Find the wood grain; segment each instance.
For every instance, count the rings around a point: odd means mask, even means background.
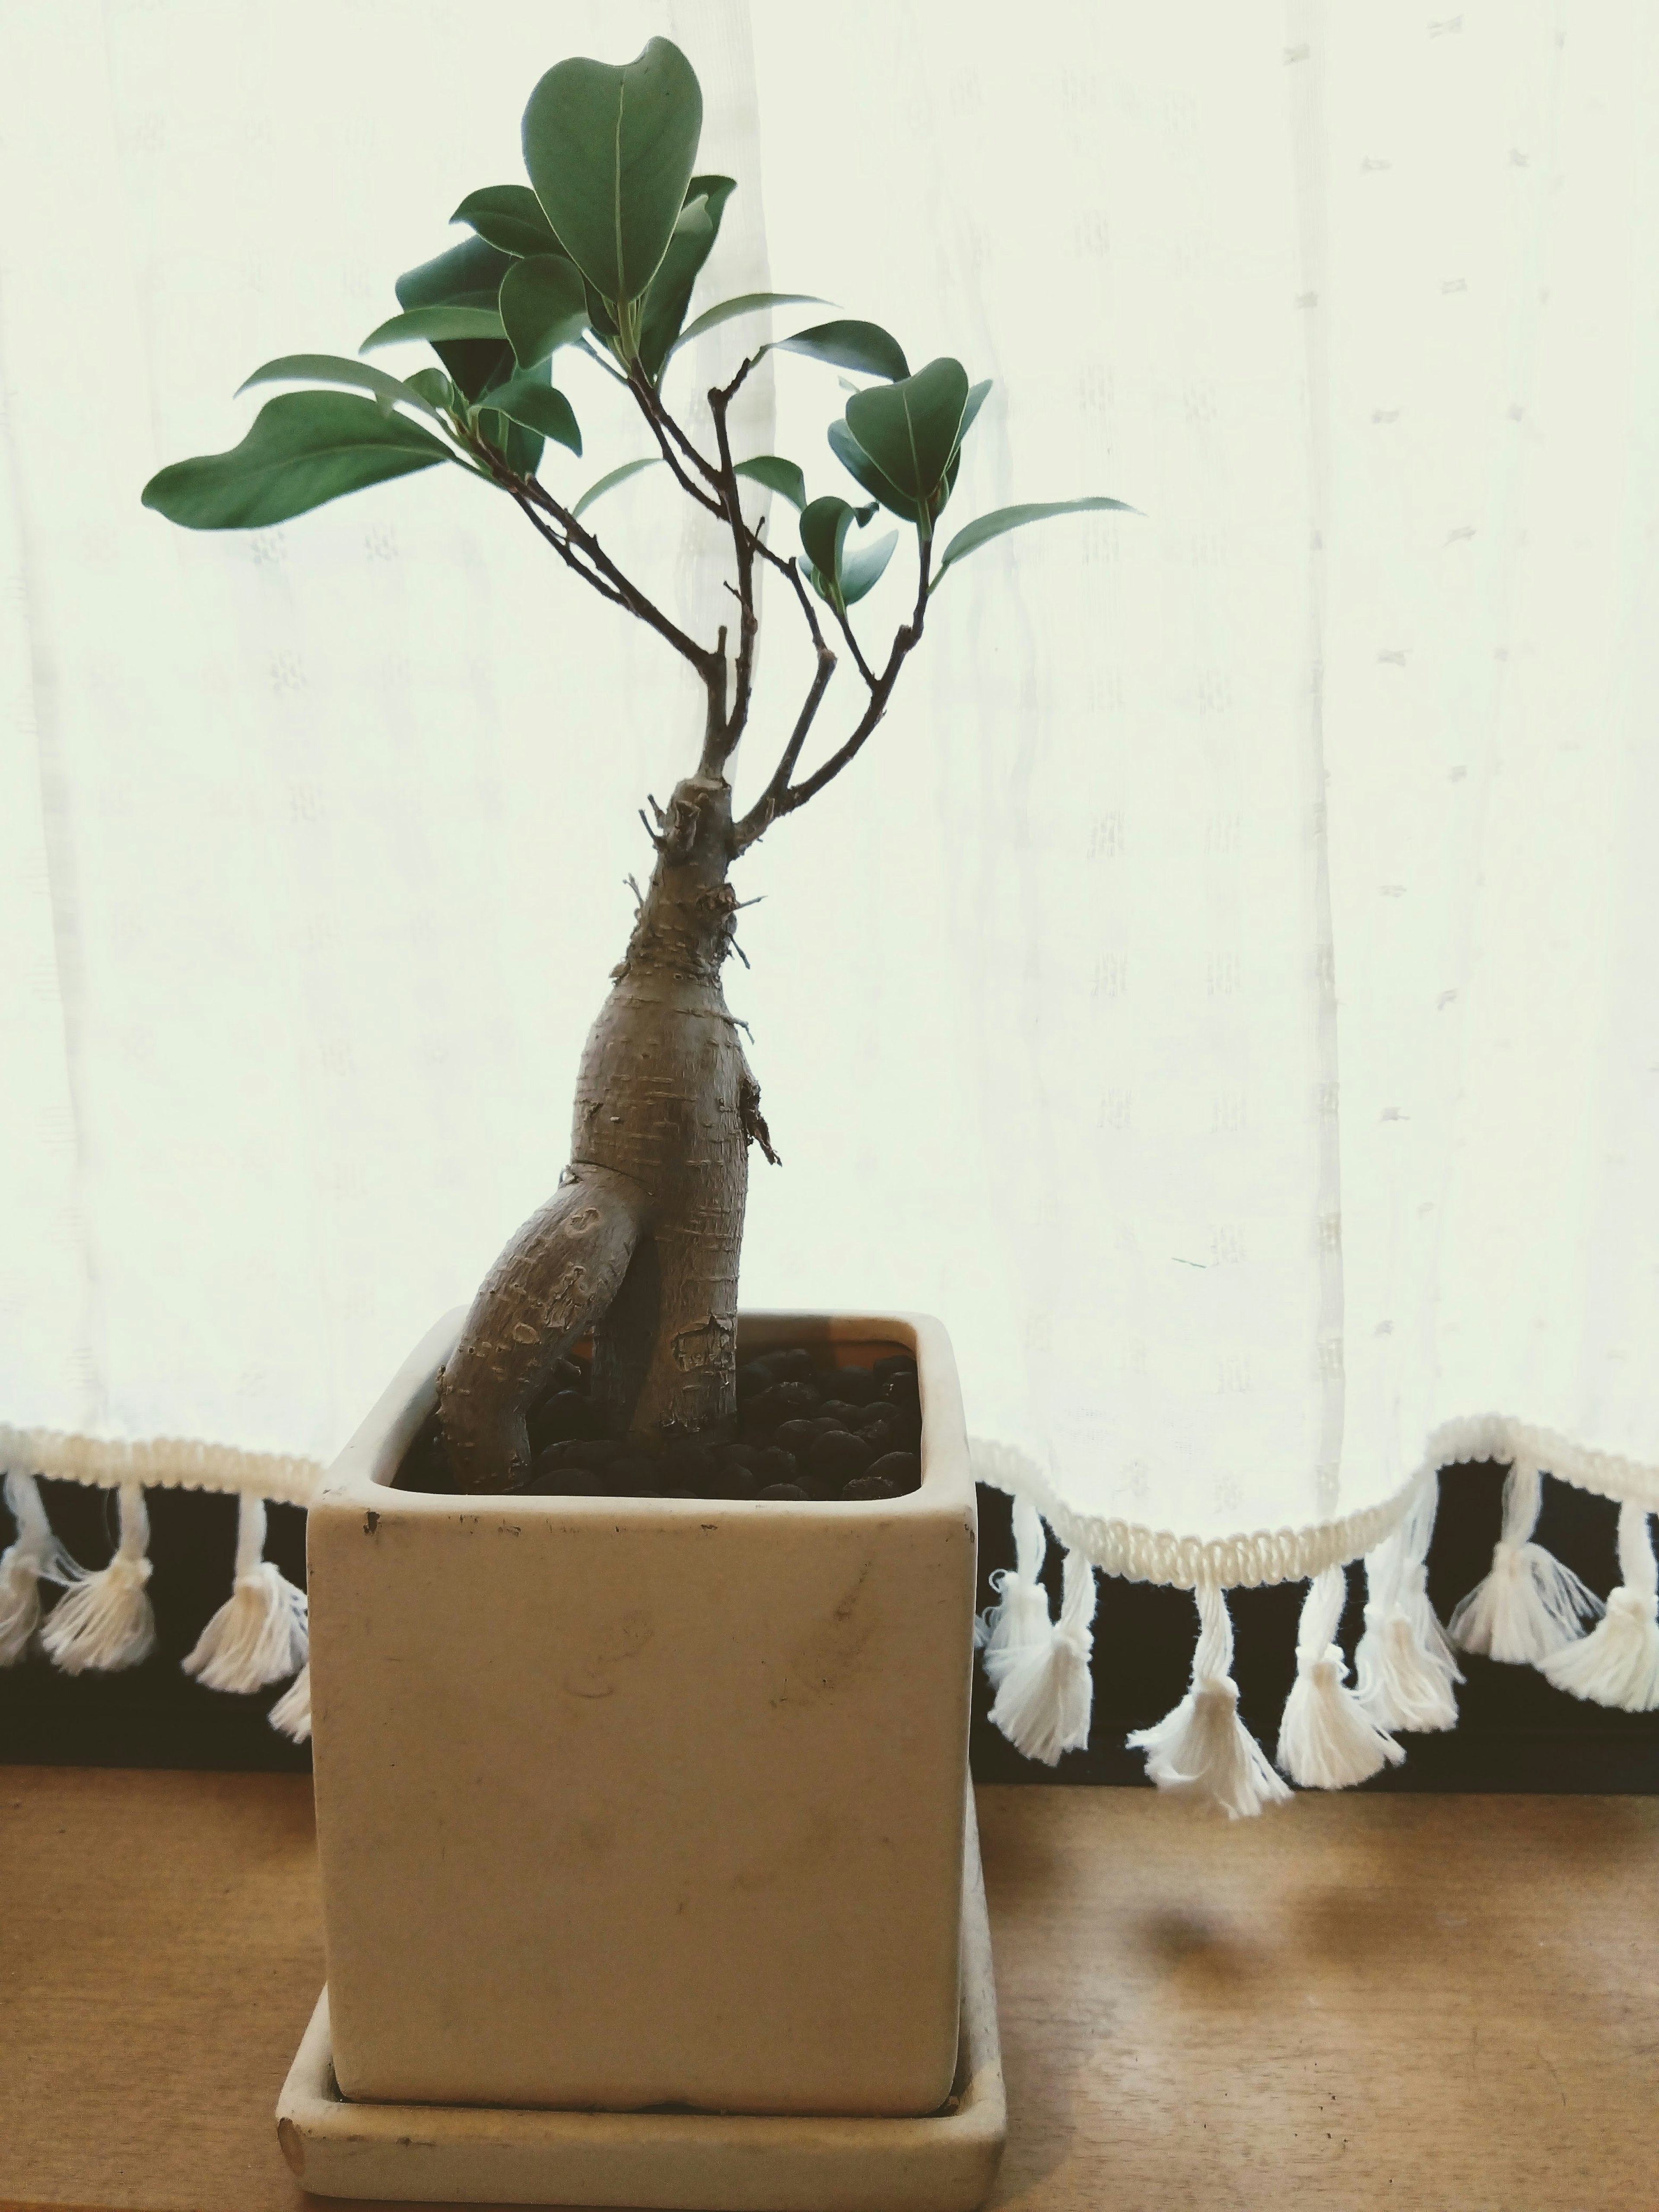
[[[1659,2031],[1659,1800],[1627,1798],[1309,1796],[1257,1822],[1232,1825],[1152,1792],[1030,1787],[979,1792],[1011,2106],[1011,2144],[994,2203],[1026,2212],[1244,2212],[1258,2206],[1455,2208],[1455,2212],[1646,2212],[1659,2198],[1651,2174]],[[323,1976],[307,1782],[298,1777],[9,1768],[0,1781],[0,2212],[300,2212],[307,2203],[277,2153],[271,2107]]]

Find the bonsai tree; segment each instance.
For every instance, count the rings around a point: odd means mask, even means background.
[[[454,212],[473,235],[396,282],[400,312],[368,335],[360,355],[410,340],[429,342],[440,362],[400,380],[362,360],[302,353],[268,362],[246,383],[310,386],[270,399],[234,449],[165,467],[144,488],[145,504],[190,529],[265,528],[360,489],[448,463],[509,501],[586,590],[651,629],[697,673],[707,701],[696,760],[646,826],[655,857],[625,951],[588,1038],[577,1079],[570,1156],[552,1199],[513,1237],[478,1291],[441,1383],[441,1422],[455,1479],[477,1492],[513,1489],[531,1472],[526,1414],[572,1346],[592,1331],[592,1392],[607,1433],[649,1449],[684,1437],[717,1437],[734,1418],[738,1265],[751,1145],[776,1164],[756,1082],[721,990],[740,902],[729,878],[737,860],[849,767],[876,729],[924,632],[931,598],[957,563],[1004,532],[1044,517],[1126,504],[1099,497],[1005,507],[966,524],[939,550],[939,526],[988,386],[946,357],[912,371],[896,339],[868,321],[835,319],[756,347],[727,384],[706,392],[707,420],[684,420],[664,391],[674,360],[700,333],[807,295],[747,294],[685,319],[735,181],[696,172],[702,97],[685,55],[659,37],[625,67],[570,58],[541,77],[524,113],[521,145],[529,181],[476,191]],[[590,519],[606,492],[646,468],[706,514],[728,544],[734,615],[711,641],[687,635],[627,574]],[[810,497],[803,467],[776,454],[734,456],[728,425],[733,399],[769,351],[800,355],[863,379],[827,433],[842,489]],[[751,717],[761,564],[776,570],[811,637],[817,665],[757,798],[738,816],[728,775]],[[653,451],[621,462],[579,494],[565,486],[584,441],[571,401],[551,380],[555,361],[626,385]],[[852,613],[886,571],[900,533],[867,534],[881,511],[896,520],[915,555],[915,593],[884,653],[861,641]],[[856,703],[840,740],[811,769],[802,762],[843,648],[856,676]],[[756,486],[798,509],[799,550],[780,551],[744,512]]]

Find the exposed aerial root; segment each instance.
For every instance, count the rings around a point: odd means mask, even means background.
[[[555,1364],[607,1309],[623,1281],[641,1231],[647,1200],[642,1186],[626,1174],[583,1162],[568,1166],[553,1198],[525,1224],[494,1264],[473,1301],[458,1346],[441,1379],[441,1417],[455,1477],[465,1489],[480,1492],[509,1491],[526,1479],[531,1460],[526,1415]]]

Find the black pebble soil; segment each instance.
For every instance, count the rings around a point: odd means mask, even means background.
[[[534,1460],[530,1479],[515,1495],[628,1496],[860,1502],[890,1498],[919,1488],[921,1419],[916,1364],[906,1355],[886,1356],[870,1366],[818,1367],[806,1346],[763,1354],[738,1370],[738,1437],[726,1443],[676,1442],[651,1456],[599,1435],[586,1363],[564,1360],[528,1422]],[[402,1489],[454,1491],[434,1414],[413,1443],[397,1478]]]

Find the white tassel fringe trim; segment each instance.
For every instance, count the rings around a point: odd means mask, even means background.
[[[1451,1639],[1467,1651],[1510,1663],[1536,1664],[1581,1638],[1581,1616],[1593,1618],[1603,1613],[1602,1601],[1569,1569],[1530,1539],[1541,1506],[1541,1474],[1534,1463],[1517,1459],[1505,1479],[1501,1531],[1489,1576],[1455,1606],[1448,1626]]]
[[[81,1571],[52,1530],[36,1479],[31,1474],[9,1474],[4,1480],[4,1498],[16,1524],[16,1539],[0,1558],[0,1666],[20,1662],[29,1647],[40,1622],[39,1585],[42,1579],[62,1583],[73,1579]]]
[[[240,1500],[235,1576],[232,1596],[210,1620],[182,1667],[210,1690],[248,1693],[290,1675],[305,1665],[307,1658],[307,1595],[262,1556],[268,1520],[264,1502],[246,1494]]]
[[[77,1566],[66,1578],[68,1587],[40,1631],[41,1644],[51,1659],[66,1673],[118,1670],[137,1665],[149,1655],[156,1641],[154,1613],[147,1587],[152,1570],[148,1556],[149,1520],[141,1486],[129,1484],[118,1492],[120,1537],[118,1550],[107,1567],[90,1572]]]
[[[1438,1481],[1426,1480],[1400,1528],[1365,1560],[1368,1596],[1364,1630],[1355,1654],[1356,1698],[1370,1720],[1383,1731],[1432,1732],[1451,1729],[1457,1723],[1457,1705],[1453,1686],[1464,1680],[1445,1632],[1426,1594],[1426,1560],[1437,1509]]]
[[[1267,1804],[1285,1801],[1292,1795],[1237,1717],[1237,1688],[1231,1676],[1234,1640],[1224,1593],[1213,1583],[1200,1583],[1194,1591],[1201,1622],[1190,1686],[1182,1703],[1157,1726],[1128,1735],[1128,1746],[1146,1751],[1147,1775],[1160,1787],[1207,1798],[1234,1818],[1256,1815]]]
[[[289,1689],[271,1707],[268,1718],[271,1726],[296,1742],[308,1741],[312,1732],[312,1720],[309,1668],[308,1663],[301,1672]]]
[[[1275,1755],[1277,1765],[1299,1786],[1329,1790],[1351,1787],[1404,1758],[1403,1749],[1370,1719],[1347,1683],[1347,1663],[1336,1638],[1346,1598],[1346,1571],[1332,1566],[1311,1579],[1301,1620],[1297,1647],[1297,1674],[1285,1705]]]
[[[1090,1665],[1096,1597],[1094,1569],[1087,1560],[1071,1552],[1065,1555],[1060,1619],[1053,1621],[1040,1576],[1048,1542],[1040,1516],[1030,1502],[1020,1498],[1012,1509],[1017,1565],[992,1577],[1000,1601],[976,1623],[975,1641],[982,1646],[986,1676],[998,1692],[988,1717],[1024,1756],[1054,1766],[1066,1751],[1085,1747],[1089,1735],[1093,1694]]]
[[[1578,1698],[1628,1711],[1659,1710],[1659,1568],[1649,1538],[1647,1510],[1629,1502],[1620,1507],[1617,1534],[1622,1583],[1608,1599],[1604,1620],[1588,1635],[1543,1659],[1540,1669],[1557,1686]]]

